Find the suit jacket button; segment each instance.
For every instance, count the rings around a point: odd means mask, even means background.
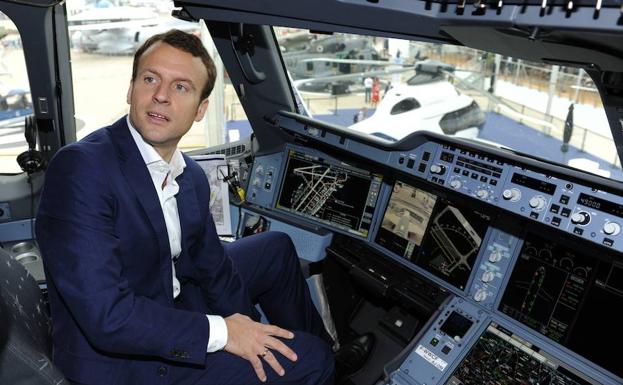
[[[159,368],[158,366],[157,372],[160,377],[162,377],[166,376],[168,371],[166,367],[162,366],[160,366]]]

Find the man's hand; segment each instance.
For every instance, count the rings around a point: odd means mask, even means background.
[[[258,377],[262,382],[266,382],[266,375],[261,361],[261,357],[281,376],[285,375],[285,371],[276,358],[272,351],[273,350],[277,351],[292,361],[297,361],[297,356],[292,350],[276,337],[291,339],[295,337],[293,333],[273,325],[267,325],[253,321],[248,317],[237,313],[225,318],[224,317],[228,332],[228,341],[223,350],[243,358],[249,361],[253,367]]]

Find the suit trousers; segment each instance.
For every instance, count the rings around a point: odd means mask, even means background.
[[[310,385],[328,385],[333,383],[334,357],[330,347],[330,338],[325,330],[321,319],[313,304],[307,285],[301,271],[297,253],[289,236],[279,232],[266,232],[241,239],[225,246],[226,251],[231,257],[238,272],[241,276],[252,299],[259,304],[270,323],[292,331],[295,337],[291,340],[282,341],[297,353],[298,359],[294,363],[275,351],[273,353],[285,370],[285,375],[281,378],[266,362],[262,361],[267,377],[267,384]],[[224,351],[209,353],[207,367],[199,369],[170,367],[163,384],[234,385],[261,384],[250,362]]]

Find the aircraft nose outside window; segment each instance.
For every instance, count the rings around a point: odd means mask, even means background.
[[[395,115],[410,111],[419,108],[420,106],[419,102],[414,98],[406,98],[395,104],[392,108],[390,112],[391,115]]]

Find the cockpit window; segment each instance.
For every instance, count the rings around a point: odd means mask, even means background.
[[[0,174],[13,174],[20,173],[21,169],[15,160],[18,155],[29,148],[24,135],[25,117],[33,113],[33,109],[26,66],[20,34],[10,18],[0,11],[0,139]]]
[[[600,96],[592,80],[582,69],[532,62],[465,47],[377,37],[335,33],[331,35],[315,34],[305,30],[274,27],[275,33],[286,69],[292,81],[300,112],[330,123],[340,125],[361,133],[396,141],[418,131],[426,130],[440,134],[467,138],[514,150],[599,175],[623,181],[623,175]]]
[[[420,105],[416,99],[411,97],[410,97],[400,101],[393,106],[390,112],[390,115],[395,115],[407,112],[416,109],[420,107]]]
[[[184,151],[214,146],[243,139],[250,135],[251,127],[241,104],[231,83],[209,33],[203,22],[196,23],[179,20],[171,16],[173,2],[166,0],[142,1],[140,6],[116,5],[120,2],[110,2],[108,7],[97,6],[103,2],[67,2],[68,14],[68,26],[70,38],[75,107],[78,139],[101,127],[112,123],[130,111],[126,101],[126,95],[131,78],[133,55],[137,48],[150,37],[174,28],[195,34],[201,38],[206,48],[214,60],[217,68],[217,79],[204,120],[194,123],[189,133],[182,138],[179,147]]]

